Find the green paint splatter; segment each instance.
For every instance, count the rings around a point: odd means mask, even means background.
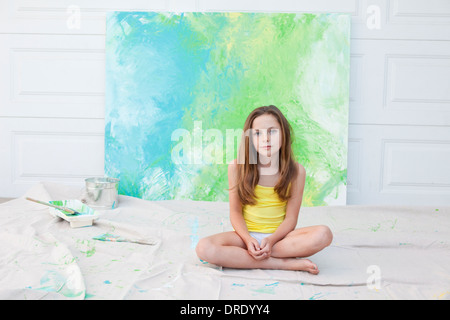
[[[77,246],[81,253],[87,254],[85,255],[88,257],[90,257],[95,254],[96,250],[95,245],[95,241],[93,241],[85,239],[78,239],[77,242]]]
[[[60,273],[54,270],[47,270],[40,280],[40,287],[33,287],[29,286],[26,288],[48,292],[54,292],[59,293],[69,298],[77,298],[85,295],[85,291],[80,287],[82,283],[76,283],[79,285],[76,287],[70,287],[74,285],[73,281],[67,279]]]
[[[397,223],[397,217],[393,222],[391,228],[392,229],[394,229]]]
[[[232,286],[235,287],[243,287],[246,285],[238,283],[233,283]]]
[[[251,291],[257,292],[259,293],[270,294],[274,295],[275,293],[275,289],[278,287],[279,283],[280,282],[275,282],[273,283],[264,285],[264,286],[255,289],[251,289]]]
[[[314,300],[321,299],[327,296],[334,294],[333,292],[324,293],[320,292],[318,293],[317,293],[310,297],[309,300]]]

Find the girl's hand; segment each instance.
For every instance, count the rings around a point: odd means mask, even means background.
[[[267,256],[265,252],[262,252],[261,248],[257,240],[252,237],[250,237],[246,242],[246,244],[248,252],[254,259],[259,260],[267,258]]]
[[[263,238],[261,241],[261,246],[260,244],[261,251],[259,251],[263,254],[265,254],[265,258],[267,258],[271,256],[271,250],[273,246],[273,242],[270,237]]]

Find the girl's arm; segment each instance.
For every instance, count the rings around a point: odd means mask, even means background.
[[[272,246],[276,243],[282,239],[290,232],[294,230],[297,224],[298,218],[299,213],[302,201],[304,188],[305,186],[306,172],[304,168],[301,164],[298,164],[299,171],[297,178],[293,181],[291,186],[292,196],[288,201],[286,207],[286,213],[284,221],[280,225],[274,233],[270,236],[266,238]],[[261,243],[261,247],[264,247],[263,243]]]
[[[236,233],[240,236],[242,240],[246,243],[251,237],[248,231],[242,212],[242,206],[237,190],[238,189],[234,187],[237,185],[237,166],[236,161],[228,165],[228,171],[229,189],[230,219],[231,223]]]
[[[231,223],[235,231],[240,237],[246,245],[248,252],[252,257],[258,260],[266,258],[268,256],[261,251],[260,245],[256,239],[250,236],[249,232],[242,213],[242,205],[236,188],[234,188],[237,183],[237,165],[235,160],[232,164],[229,164],[228,169],[229,189],[230,217]]]

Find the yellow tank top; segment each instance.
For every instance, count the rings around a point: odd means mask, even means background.
[[[274,187],[267,187],[259,185],[256,185],[255,190],[255,198],[257,202],[255,205],[245,205],[243,208],[243,215],[249,232],[273,233],[283,221],[285,217],[287,201],[281,201],[278,195],[274,189]]]

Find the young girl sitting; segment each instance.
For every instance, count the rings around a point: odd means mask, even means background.
[[[210,263],[230,268],[252,268],[300,270],[315,274],[319,272],[317,265],[307,259],[298,258],[311,256],[332,243],[332,233],[326,225],[312,226],[296,229],[305,183],[306,172],[303,166],[295,161],[291,147],[291,127],[287,120],[277,107],[271,105],[257,108],[247,117],[237,159],[228,165],[230,218],[234,231],[220,233],[199,240],[196,251],[199,258]]]

